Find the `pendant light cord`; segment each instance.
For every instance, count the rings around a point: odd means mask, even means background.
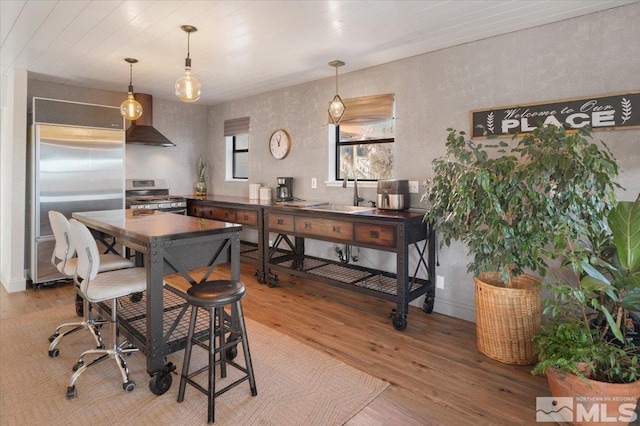
[[[129,92],[132,93],[133,93],[132,78],[132,69],[133,63],[130,63],[130,77]]]
[[[338,66],[335,67],[336,71],[336,95],[338,95]]]

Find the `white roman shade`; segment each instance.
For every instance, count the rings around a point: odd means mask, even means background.
[[[245,134],[249,133],[250,129],[250,117],[241,117],[243,118],[238,118],[224,121],[224,136],[232,136],[241,134]]]

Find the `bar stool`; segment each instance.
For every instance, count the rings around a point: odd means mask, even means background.
[[[180,382],[177,402],[183,402],[187,382],[208,396],[208,423],[214,423],[215,407],[215,398],[248,379],[252,396],[256,396],[257,392],[242,309],[241,300],[246,291],[243,283],[235,280],[215,280],[192,286],[184,296],[191,308],[191,313],[184,359]],[[231,365],[246,374],[244,376],[216,392],[215,366],[219,364],[222,379],[226,377],[226,365]],[[209,336],[209,345],[206,344],[206,334],[203,340],[194,337],[197,316],[199,308],[205,309],[210,313]],[[189,373],[193,343],[209,351],[208,365]],[[245,368],[232,360],[233,350],[241,342],[245,360]],[[195,381],[194,377],[206,371],[209,372],[207,390]],[[224,307],[231,305],[231,318],[226,314]],[[219,339],[216,345],[216,335]],[[215,355],[219,353],[217,361]],[[228,332],[229,337],[225,339]]]

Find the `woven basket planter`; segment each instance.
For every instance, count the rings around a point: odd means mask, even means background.
[[[534,335],[540,331],[542,314],[541,303],[541,290],[537,279],[526,275],[517,276],[512,279],[512,287],[506,288],[502,282],[499,273],[483,273],[478,277],[474,277],[475,289],[475,300],[477,343],[479,351],[491,358],[507,364],[528,365],[537,361],[533,340]]]

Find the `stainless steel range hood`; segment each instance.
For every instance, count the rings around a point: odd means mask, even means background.
[[[152,106],[152,95],[137,93],[135,95],[136,100],[142,105],[143,113],[139,119],[131,122],[131,125],[126,132],[126,144],[141,144],[155,146],[171,147],[175,145],[161,133],[152,126],[153,115]]]

